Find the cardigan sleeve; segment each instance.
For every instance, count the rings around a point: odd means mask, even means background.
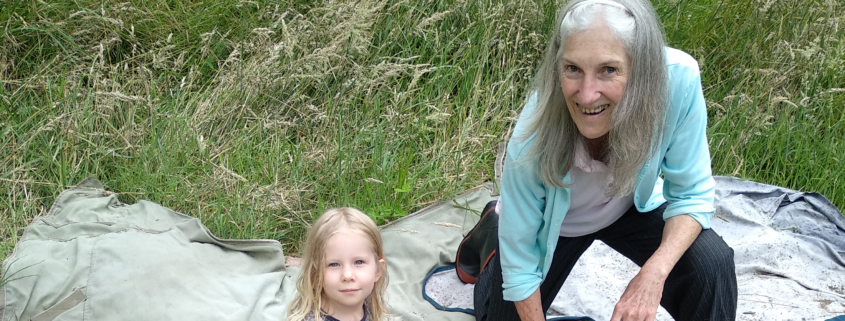
[[[661,163],[661,168],[664,178],[663,195],[669,204],[664,212],[664,219],[683,214],[687,214],[694,218],[705,229],[710,228],[710,221],[715,211],[714,207],[715,183],[712,176],[708,139],[706,135],[707,125],[707,114],[698,65],[694,58],[676,49],[675,63],[669,65],[671,91],[670,96],[670,105],[672,109],[666,122],[673,122],[674,126],[666,126],[673,131],[663,138],[668,140],[665,155]]]
[[[515,129],[513,137],[508,143],[501,184],[501,211],[499,221],[499,252],[503,275],[503,298],[509,301],[520,301],[525,299],[537,289],[542,281],[541,265],[543,253],[537,240],[544,221],[542,211],[545,207],[545,186],[536,173],[536,161],[528,160],[521,156],[529,151],[533,136],[526,139],[521,138],[537,103],[536,93],[526,102]]]
[[[540,265],[542,261],[542,251],[537,240],[543,223],[543,214],[541,210],[545,205],[544,190],[543,183],[536,178],[534,167],[535,162],[523,162],[519,159],[507,156],[502,176],[501,207],[499,226],[499,243],[503,282],[503,296],[506,301],[520,301],[525,299],[537,289],[542,281],[542,273]]]

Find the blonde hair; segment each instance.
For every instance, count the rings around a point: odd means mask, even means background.
[[[632,71],[622,98],[611,116],[612,123],[603,161],[613,170],[614,183],[605,191],[608,196],[623,196],[633,192],[638,173],[650,156],[658,150],[664,129],[663,123],[668,101],[668,75],[664,54],[665,44],[660,23],[650,2],[646,0],[572,0],[559,11],[553,33],[528,95],[536,94],[538,98],[537,106],[529,127],[522,139],[535,135],[534,143],[527,156],[538,161],[538,176],[549,186],[566,187],[562,178],[572,167],[576,140],[583,139],[568,111],[560,82],[562,54],[568,36],[575,32],[591,28],[596,20],[602,19],[623,44],[631,60]]]
[[[321,215],[313,225],[309,232],[305,243],[301,276],[297,282],[297,290],[298,294],[292,301],[288,309],[287,321],[302,321],[310,314],[314,314],[316,320],[320,320],[320,310],[323,305],[323,278],[325,271],[325,248],[328,241],[332,236],[345,227],[361,232],[369,238],[373,246],[373,253],[378,259],[383,260],[384,256],[382,240],[378,229],[374,221],[362,212],[354,208],[347,207],[332,209]],[[373,321],[382,321],[387,319],[387,308],[385,296],[388,279],[387,269],[381,264],[376,263],[382,275],[375,283],[372,293],[365,301]]]

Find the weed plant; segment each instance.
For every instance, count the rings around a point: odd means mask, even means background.
[[[0,258],[6,257],[31,219],[46,212],[58,193],[89,176],[96,176],[125,203],[145,198],[201,219],[216,235],[227,238],[268,238],[283,241],[287,253],[296,254],[305,226],[328,207],[355,206],[384,223],[493,179],[494,146],[508,136],[524,100],[526,87],[545,46],[558,1],[510,0],[368,0],[144,1],[104,0],[48,1],[3,1],[0,19]],[[826,195],[841,209],[845,207],[845,146],[840,139],[845,135],[845,35],[839,28],[843,22],[842,3],[834,0],[655,0],[670,45],[691,53],[700,62],[709,112],[709,134],[714,172]]]

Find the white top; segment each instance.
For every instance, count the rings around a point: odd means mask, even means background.
[[[590,157],[582,142],[577,142],[575,155],[571,172],[571,205],[560,227],[560,236],[567,237],[576,237],[586,235],[600,230],[610,225],[623,215],[633,204],[633,193],[622,197],[608,197],[605,192],[605,188],[613,181],[612,173],[605,164]]]

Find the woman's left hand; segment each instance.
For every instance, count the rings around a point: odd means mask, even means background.
[[[662,297],[662,293],[665,280],[659,273],[654,273],[650,270],[643,269],[631,280],[619,301],[616,305],[612,316],[611,321],[650,321],[654,320],[658,306]]]

